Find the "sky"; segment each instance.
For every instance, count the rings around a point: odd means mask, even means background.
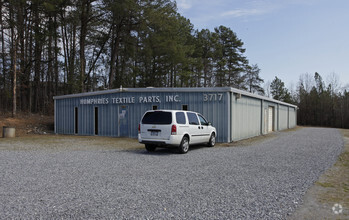
[[[349,0],[177,0],[178,13],[189,19],[196,29],[208,29],[213,31],[215,27],[223,25],[233,30],[240,39],[244,42],[245,54],[251,64],[257,64],[261,70],[260,75],[265,81],[272,81],[276,76],[284,82],[287,88],[297,85],[300,75],[306,73],[313,75],[316,71],[322,76],[325,82],[329,82],[329,77],[335,73],[342,87],[349,87]]]

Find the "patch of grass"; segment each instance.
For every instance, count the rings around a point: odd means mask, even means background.
[[[344,184],[343,189],[345,192],[349,193],[349,184]]]
[[[349,209],[349,129],[340,129],[343,136],[344,144],[344,149],[334,166],[325,172],[315,184],[316,186],[320,187],[319,190],[320,193],[317,195],[318,201],[323,204],[331,206],[335,203],[338,203],[342,205],[345,212],[342,213],[342,216],[337,216],[346,218],[349,217],[348,211]]]
[[[347,152],[343,152],[339,157],[339,161],[341,164],[342,165],[346,167],[349,167],[349,152],[345,151]]]
[[[119,151],[128,150],[143,149],[144,145],[138,143],[138,139],[126,138],[104,137],[78,136],[69,135],[34,135],[30,136],[20,137],[4,139],[4,141],[0,142],[0,150],[13,150],[17,151],[38,150],[47,150],[54,151],[71,150],[75,151],[96,149],[99,150],[115,150]]]
[[[325,183],[321,182],[316,182],[316,184],[322,187],[327,187],[325,188],[330,187],[335,187],[333,184],[326,182]]]

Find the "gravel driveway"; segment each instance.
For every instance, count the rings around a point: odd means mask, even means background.
[[[23,145],[22,141],[13,141],[10,147],[7,142],[0,140],[0,219],[10,218],[23,219],[33,218],[50,219],[89,219],[109,218],[116,219],[261,219],[285,219],[302,203],[302,197],[306,191],[318,178],[323,171],[333,165],[342,150],[343,142],[340,132],[336,129],[316,128],[305,128],[293,131],[275,133],[276,137],[264,140],[263,142],[241,147],[217,147],[213,148],[195,147],[186,155],[177,154],[167,149],[158,150],[154,153],[148,153],[144,149],[120,150],[114,148],[82,147],[79,139],[71,142],[71,147],[54,149],[55,142],[49,143],[44,147],[24,149],[16,145]]]

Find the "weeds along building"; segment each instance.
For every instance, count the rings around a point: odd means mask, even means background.
[[[93,135],[119,137],[129,137],[136,138],[138,134],[138,125],[141,118],[145,111],[153,109],[169,109],[195,111],[203,114],[217,129],[217,142],[228,142],[235,141],[276,131],[292,128],[296,126],[297,106],[275,100],[229,87],[221,87],[219,88],[126,88],[59,96],[54,97],[54,107],[55,133],[60,134]]]

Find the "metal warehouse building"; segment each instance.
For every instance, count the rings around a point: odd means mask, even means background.
[[[282,102],[229,87],[222,87],[220,88],[125,88],[60,96],[54,97],[54,104],[55,133],[60,134],[94,135],[120,137],[131,137],[136,138],[138,134],[138,125],[141,118],[145,111],[153,109],[173,109],[195,111],[203,114],[217,129],[217,142],[228,142],[235,141],[275,131],[291,128],[296,126],[297,106]]]

